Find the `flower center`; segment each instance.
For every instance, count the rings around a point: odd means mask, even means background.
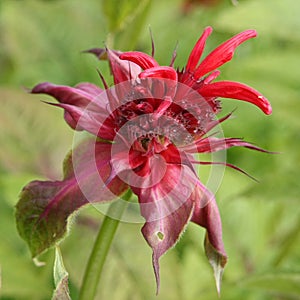
[[[206,133],[209,123],[215,120],[215,110],[220,108],[218,102],[214,99],[210,99],[211,103],[198,95],[194,90],[192,94],[185,93],[187,98],[178,100],[179,96],[175,94],[171,100],[171,96],[161,96],[162,99],[152,96],[154,94],[145,88],[143,94],[141,87],[137,85],[129,93],[123,97],[123,104],[119,106],[115,112],[115,120],[116,132],[122,127],[126,126],[128,140],[132,145],[134,141],[139,141],[141,148],[147,151],[148,146],[152,139],[164,143],[164,136],[172,143],[177,146],[189,144]]]

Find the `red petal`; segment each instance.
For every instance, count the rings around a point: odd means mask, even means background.
[[[221,81],[213,83],[204,85],[197,91],[204,97],[220,97],[229,98],[246,101],[251,103],[257,106],[266,114],[271,114],[272,110],[271,106],[268,100],[260,93],[254,89],[246,85],[237,82],[225,81]]]
[[[51,95],[51,96],[56,98],[59,102],[69,104],[80,106],[87,106],[91,102],[95,101],[97,96],[103,92],[103,90],[96,86],[92,84],[88,83],[82,83],[74,87],[75,88],[61,85],[57,85],[47,82],[39,84],[32,89],[31,93],[37,94],[40,93]],[[98,106],[101,103],[97,103]]]
[[[134,51],[130,52],[125,52],[120,55],[120,59],[123,60],[127,60],[133,62],[138,65],[143,69],[145,70],[150,68],[159,66],[159,65],[154,58],[142,52]]]
[[[84,82],[76,85],[75,88],[86,92],[87,93],[92,96],[95,97],[99,96],[103,91],[102,89],[95,85],[91,83],[85,82]],[[94,97],[93,99],[95,99]]]
[[[122,54],[119,55],[119,53],[115,51],[111,50],[107,50],[111,69],[114,79],[114,83],[117,84],[122,82],[131,80],[132,78],[136,78],[140,71],[140,69],[137,65],[127,61],[127,62],[122,60],[120,58]]]
[[[256,36],[257,34],[255,30],[247,30],[238,34],[225,42],[219,46],[206,57],[200,64],[197,68],[195,72],[194,77],[197,79],[210,72],[232,59],[235,49],[242,43],[247,40]]]
[[[206,84],[208,84],[219,76],[221,72],[218,70],[217,70],[213,72],[205,78],[203,83]]]
[[[206,27],[203,33],[195,45],[189,57],[186,67],[186,71],[190,71],[193,72],[197,65],[200,59],[204,49],[206,41],[209,35],[212,33],[213,29],[210,27]]]
[[[143,79],[146,78],[158,78],[169,79],[175,81],[177,81],[177,73],[174,68],[166,66],[159,66],[157,67],[149,68],[141,73],[139,74],[139,78]]]
[[[147,84],[150,88],[151,85],[151,91],[154,98],[160,99],[164,99],[167,97],[173,98],[175,95],[177,87],[177,73],[174,68],[166,66],[160,66],[158,67],[154,67],[146,70],[139,74],[139,78],[144,79],[148,79]]]
[[[86,130],[97,136],[99,131],[99,129],[105,126],[105,130],[102,129],[101,134],[106,133],[100,137],[104,139],[110,139],[113,135],[113,128],[106,122],[105,121],[108,117],[109,112],[107,111],[108,101],[106,94],[99,88],[91,84],[84,83],[80,84],[75,87],[62,86],[49,83],[42,83],[33,88],[32,93],[41,93],[49,95],[55,98],[60,102],[59,104],[49,103],[58,106],[65,110],[65,119],[71,128],[78,130]]]
[[[140,68],[135,64],[133,64],[129,62],[125,62],[121,61],[119,57],[122,53],[123,52],[109,49],[98,48],[95,48],[84,51],[84,52],[89,53],[91,53],[97,56],[99,60],[106,60],[108,59],[110,63],[111,70],[114,76],[114,80],[115,84],[132,79],[132,78],[136,78],[139,72],[140,72]]]

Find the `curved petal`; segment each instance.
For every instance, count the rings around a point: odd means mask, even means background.
[[[204,79],[203,83],[206,84],[208,84],[219,76],[221,73],[219,70],[215,70],[217,71],[214,71]]]
[[[139,74],[139,78],[143,79],[146,78],[156,78],[169,79],[177,82],[177,73],[174,68],[166,66],[157,66],[159,67],[155,67],[149,68]]]
[[[104,91],[92,84],[83,83],[73,87],[52,84],[47,82],[45,82],[34,87],[31,92],[35,94],[42,93],[54,97],[60,104],[50,103],[49,104],[63,108],[66,111],[64,116],[66,121],[71,128],[78,130],[85,130],[104,139],[111,139],[114,135],[113,128],[109,122],[109,114],[107,110],[109,100],[106,93]]]
[[[195,69],[200,59],[204,49],[206,42],[207,39],[212,32],[213,31],[212,27],[206,27],[203,33],[195,45],[191,53],[190,54],[186,67],[186,71],[191,71],[192,73]]]
[[[95,97],[98,97],[103,91],[102,89],[94,84],[88,82],[85,82],[77,84],[74,88],[81,90],[87,93],[92,96],[93,96],[92,101],[95,101]],[[102,103],[102,107],[104,107],[104,105],[106,104]],[[99,104],[101,104],[100,102]],[[97,98],[96,99],[97,101]]]
[[[57,99],[61,103],[69,104],[79,106],[86,106],[92,102],[97,106],[104,107],[106,104],[100,105],[101,103],[96,102],[97,98],[103,91],[103,90],[96,86],[90,83],[81,83],[74,87],[65,86],[61,85],[56,85],[48,82],[44,82],[37,85],[31,90],[31,93],[36,94],[41,94],[39,93],[47,94]]]
[[[230,98],[244,101],[249,102],[255,105],[261,109],[265,114],[272,114],[272,108],[268,100],[260,93],[254,89],[244,84],[238,82],[224,81],[219,81],[202,86],[198,91],[203,97],[219,97]]]
[[[156,67],[150,68],[144,71],[139,74],[139,78],[144,79],[148,79],[147,84],[151,89],[153,97],[159,99],[163,99],[170,98],[171,101],[173,99],[177,89],[177,82],[178,78],[177,73],[173,67],[163,66]]]
[[[129,62],[125,62],[123,61],[119,58],[122,53],[123,52],[115,50],[100,48],[94,48],[85,51],[83,52],[94,54],[100,60],[106,60],[108,59],[110,63],[111,70],[114,76],[114,80],[115,84],[132,79],[132,78],[136,78],[139,72],[140,72],[140,68],[135,64],[133,64]]]
[[[145,70],[154,67],[158,67],[159,65],[154,58],[150,56],[145,53],[136,51],[131,51],[133,52],[125,52],[120,55],[120,59],[123,60],[127,60],[132,62],[138,65],[143,69]]]
[[[223,43],[210,53],[200,64],[197,68],[193,76],[197,79],[212,71],[216,69],[220,66],[231,60],[234,54],[235,49],[242,43],[251,38],[256,37],[257,34],[255,30],[247,30],[240,33],[228,40]]]

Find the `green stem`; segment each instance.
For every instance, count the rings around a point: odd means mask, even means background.
[[[97,288],[105,261],[113,239],[117,229],[120,222],[119,219],[122,215],[126,207],[127,202],[130,198],[132,194],[131,190],[128,190],[122,197],[124,201],[118,201],[111,204],[102,224],[92,250],[85,272],[78,300],[87,300],[85,299],[93,300],[96,294]],[[113,214],[116,219],[108,217]]]

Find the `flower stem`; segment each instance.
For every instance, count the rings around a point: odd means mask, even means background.
[[[96,294],[97,288],[105,261],[113,239],[117,229],[120,222],[119,218],[121,217],[126,207],[127,202],[130,198],[132,194],[130,188],[122,197],[124,201],[118,201],[111,204],[102,224],[97,237],[94,244],[85,272],[83,279],[82,285],[80,291],[78,300],[87,300],[85,299],[93,300]],[[115,219],[108,217],[113,214]]]

